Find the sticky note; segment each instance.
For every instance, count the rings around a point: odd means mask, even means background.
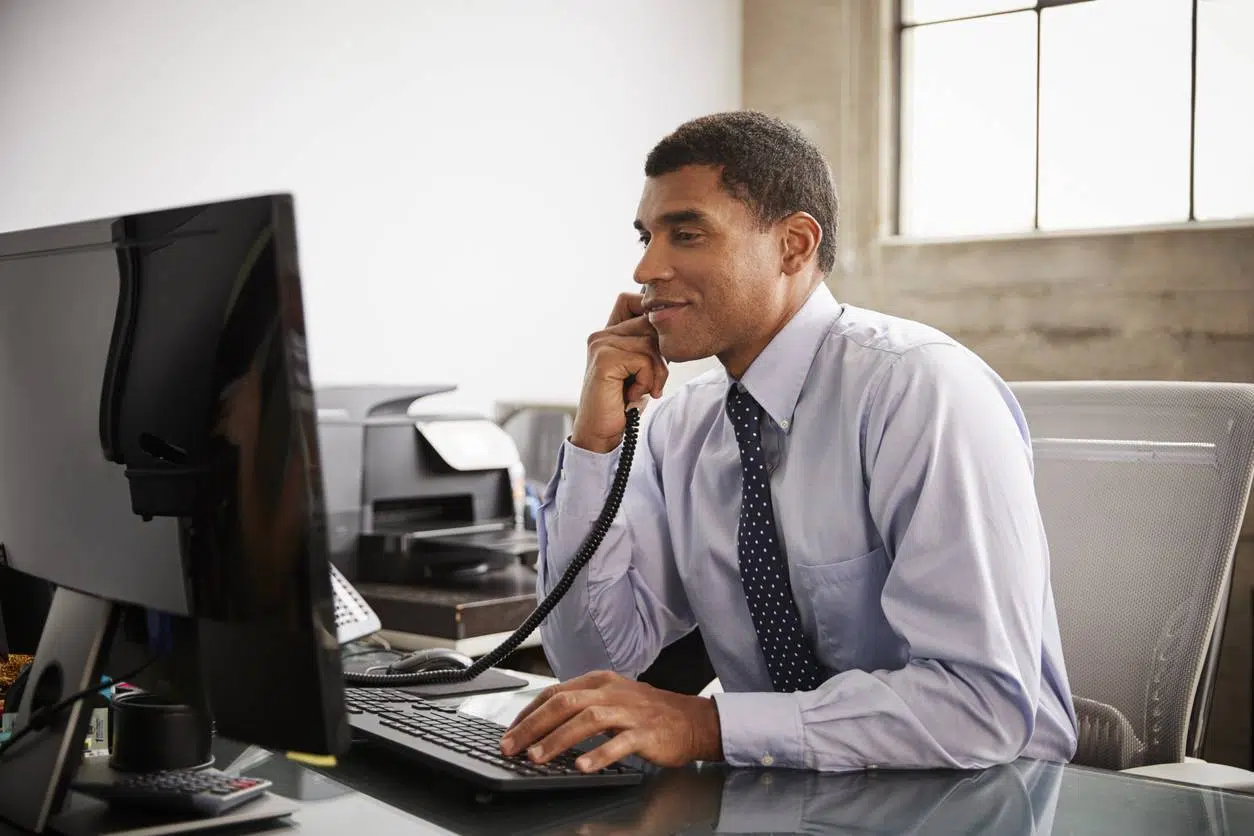
[[[320,767],[335,767],[337,763],[336,757],[331,755],[321,755],[293,752],[287,752],[286,757],[291,760],[300,763],[311,766]]]

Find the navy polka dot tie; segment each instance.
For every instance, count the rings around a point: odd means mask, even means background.
[[[777,535],[769,482],[761,446],[761,407],[751,395],[737,384],[731,387],[727,406],[739,446],[743,475],[742,503],[738,529],[738,555],[741,580],[752,619],[775,692],[811,691],[823,682],[822,670],[811,645],[804,635],[792,592],[787,564]]]

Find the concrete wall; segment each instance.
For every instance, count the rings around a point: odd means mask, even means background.
[[[840,262],[831,282],[839,298],[925,321],[947,331],[982,355],[1007,379],[1183,379],[1254,381],[1254,226],[1238,224],[1060,235],[1034,235],[956,242],[901,241],[890,238],[893,203],[894,70],[892,2],[868,0],[744,0],[744,107],[769,112],[798,124],[816,140],[831,161],[841,197]],[[1249,516],[1241,540],[1206,755],[1212,761],[1250,766],[1251,586],[1254,581],[1254,517]]]

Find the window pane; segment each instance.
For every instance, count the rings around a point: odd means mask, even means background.
[[[1036,13],[1029,12],[909,29],[903,35],[902,70],[901,235],[943,236],[1023,231],[1032,228],[1034,196],[1035,82],[1036,70]]]
[[[1191,0],[1104,0],[1042,11],[1039,224],[1044,229],[1116,226],[1186,220],[1188,216],[1188,170],[1190,107]]]
[[[902,21],[908,24],[937,21],[991,13],[1034,8],[1036,0],[903,0]]]
[[[1198,9],[1197,105],[1195,147],[1195,214],[1200,219],[1221,219],[1254,215],[1254,120],[1251,116],[1251,102],[1254,98],[1254,3],[1249,0],[1203,0]]]

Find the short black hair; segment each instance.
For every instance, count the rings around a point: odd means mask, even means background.
[[[645,162],[646,177],[658,177],[691,165],[720,167],[722,183],[729,193],[750,207],[764,226],[774,223],[799,210],[812,215],[823,231],[817,255],[818,267],[824,276],[834,268],[837,243],[838,199],[828,164],[816,146],[795,126],[766,114],[750,111],[735,111],[708,115],[686,122],[660,141],[650,152]]]

